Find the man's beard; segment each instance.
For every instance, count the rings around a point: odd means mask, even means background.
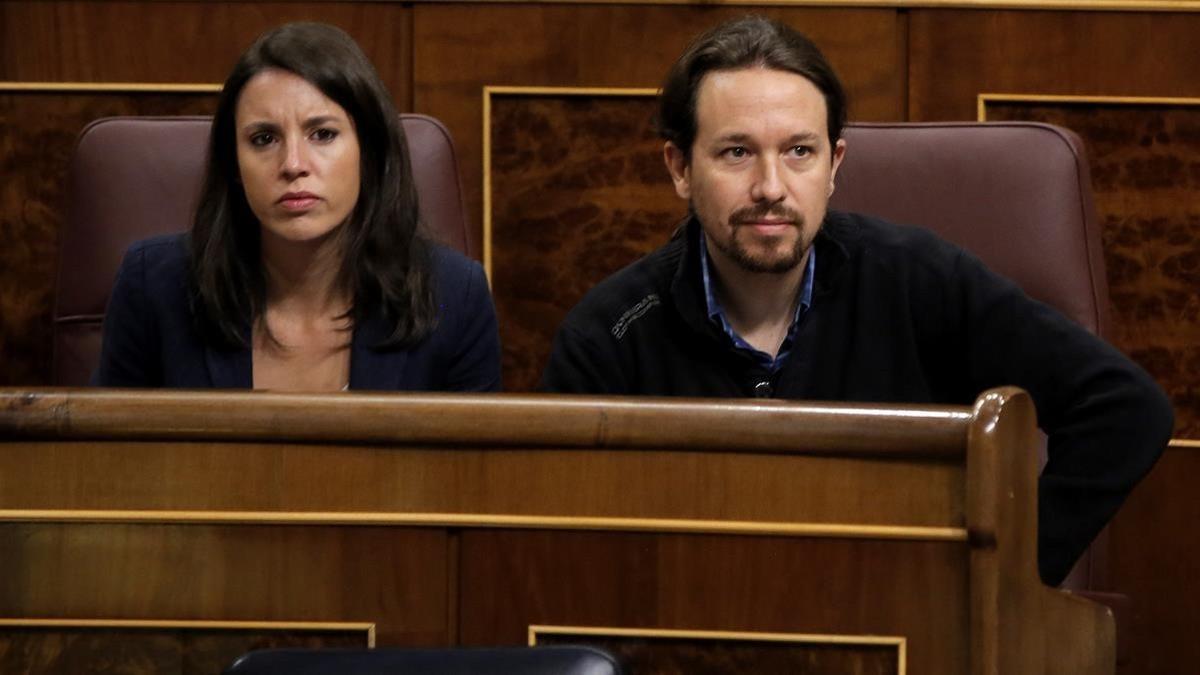
[[[778,203],[764,206],[747,207],[736,211],[729,217],[730,235],[728,240],[708,239],[712,244],[727,257],[744,270],[752,273],[767,274],[783,274],[794,270],[805,258],[810,242],[804,240],[804,219],[802,215]],[[796,229],[797,235],[795,243],[791,250],[779,256],[770,255],[766,256],[756,255],[749,250],[739,236],[743,229],[745,223],[753,222],[767,216],[790,221],[790,226]]]

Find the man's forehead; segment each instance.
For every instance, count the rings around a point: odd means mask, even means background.
[[[767,123],[780,133],[797,136],[824,136],[827,131],[827,111],[824,95],[810,79],[789,71],[755,66],[747,68],[716,70],[706,74],[698,84],[696,98],[696,112],[697,132],[709,135],[732,136],[752,133],[752,128],[741,128],[742,123],[757,127]]]

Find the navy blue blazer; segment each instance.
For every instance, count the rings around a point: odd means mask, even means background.
[[[225,350],[204,343],[195,328],[188,298],[186,235],[175,234],[151,238],[131,245],[121,264],[106,314],[100,362],[91,383],[107,387],[252,388],[252,360],[250,348]],[[435,329],[418,344],[408,349],[374,349],[391,332],[386,322],[371,316],[355,327],[351,343],[350,388],[359,390],[494,391],[500,388],[500,349],[495,313],[483,270],[478,263],[444,247],[435,246],[432,258],[437,321]]]

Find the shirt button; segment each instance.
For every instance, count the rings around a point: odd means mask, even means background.
[[[753,391],[756,398],[770,398],[773,392],[771,382],[764,380],[755,384]]]

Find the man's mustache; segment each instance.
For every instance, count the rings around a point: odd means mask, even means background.
[[[755,222],[767,217],[777,220],[785,220],[797,226],[803,225],[803,215],[778,202],[775,203],[745,207],[734,211],[729,218],[730,223],[735,225]]]

